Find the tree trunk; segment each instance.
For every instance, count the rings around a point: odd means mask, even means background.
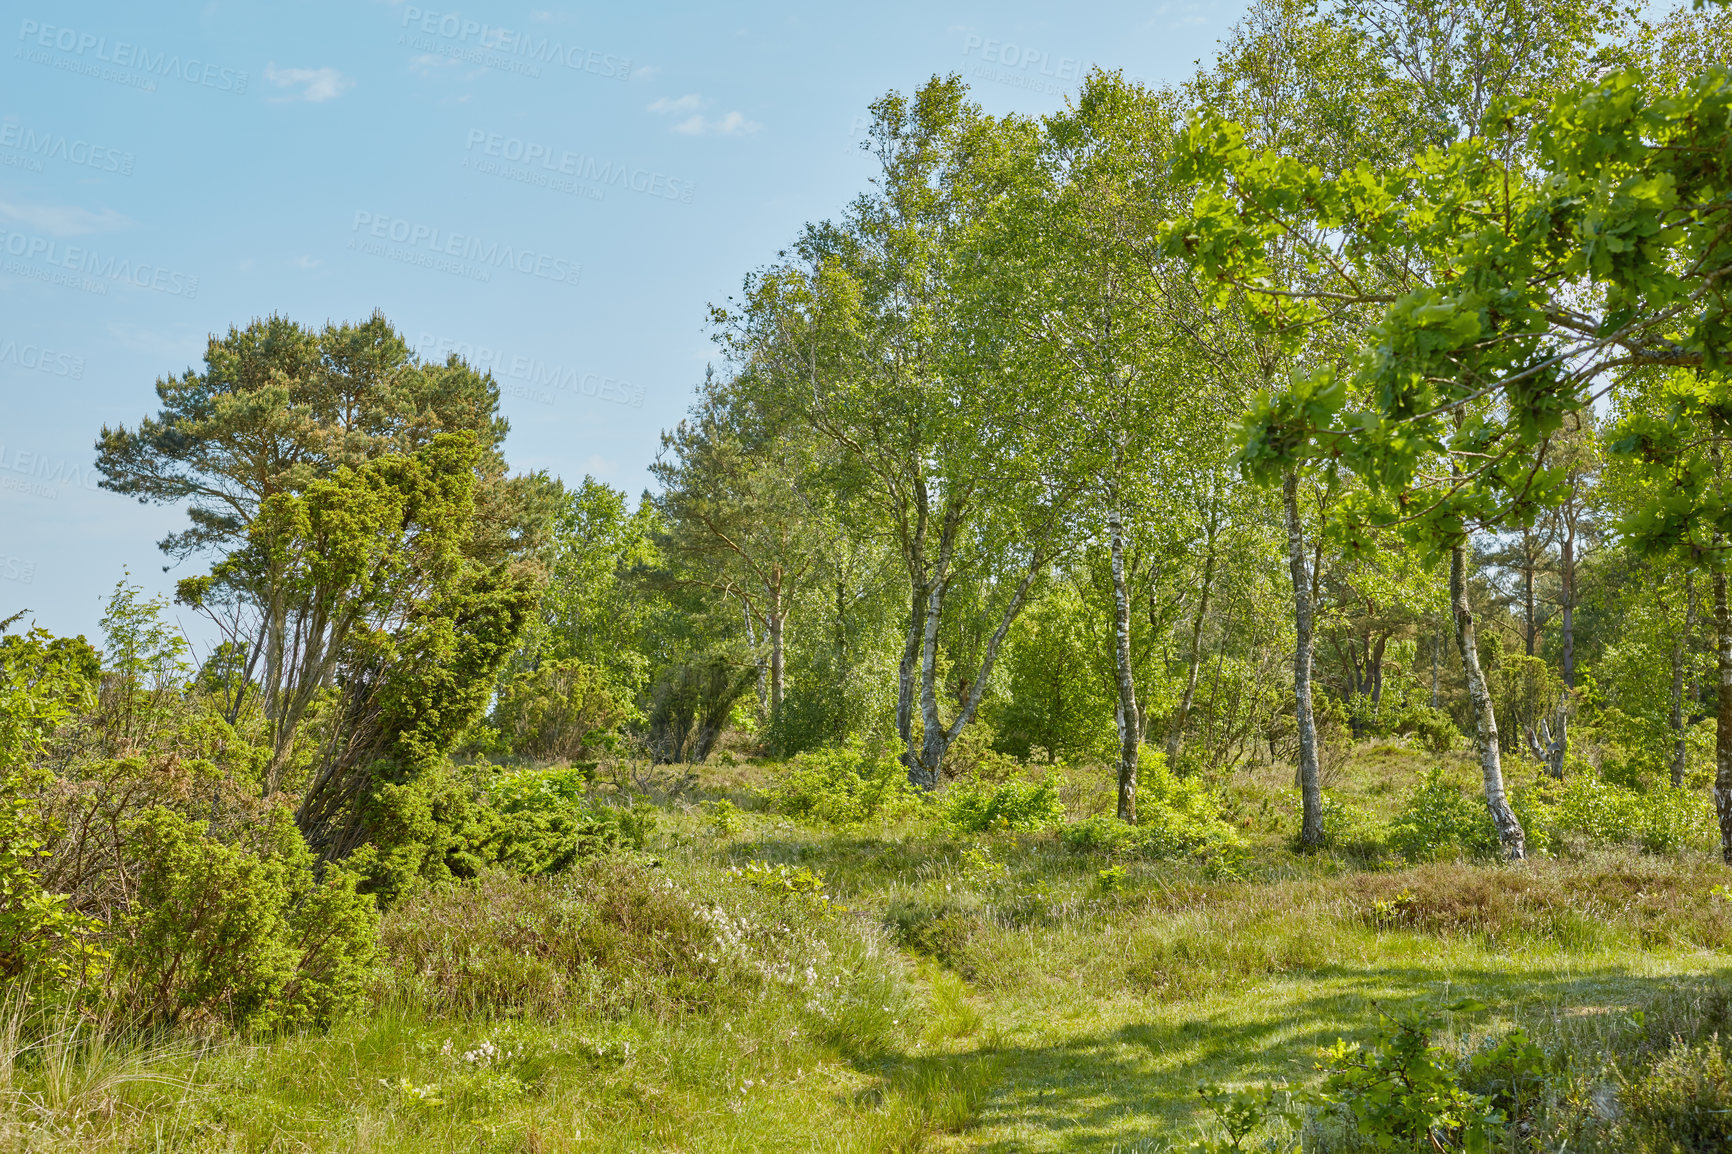
[[[1729,617],[1726,579],[1719,554],[1723,538],[1715,534],[1715,567],[1712,578],[1715,620],[1718,686],[1716,729],[1716,775],[1713,790],[1716,813],[1720,830],[1723,861],[1732,866],[1732,621]]]
[[[1383,670],[1389,634],[1382,634],[1376,641],[1371,661],[1370,689],[1371,717],[1374,722],[1377,720],[1380,709],[1383,686]]]
[[[1440,656],[1442,645],[1442,632],[1440,624],[1432,638],[1431,708],[1435,709],[1439,708],[1439,678]]]
[[[923,727],[920,754],[917,764],[910,766],[910,780],[919,788],[930,791],[938,786],[942,759],[948,745],[943,739],[944,728],[940,722],[936,689],[936,650],[946,581],[941,578],[933,582],[928,594],[922,632],[920,702]]]
[[[1672,655],[1671,712],[1670,720],[1674,735],[1674,747],[1671,772],[1671,783],[1674,788],[1682,788],[1687,762],[1686,733],[1683,714],[1684,694],[1684,675],[1687,640],[1694,627],[1696,601],[1692,574],[1687,572],[1685,576],[1686,610],[1684,625],[1675,635]]]
[[[1140,724],[1131,654],[1130,600],[1125,575],[1123,529],[1120,513],[1115,506],[1109,514],[1109,537],[1114,595],[1115,657],[1118,688],[1118,718],[1119,750],[1117,815],[1120,820],[1133,824],[1137,821],[1136,800]]]
[[[1216,564],[1213,529],[1211,525],[1197,610],[1191,632],[1189,669],[1185,688],[1169,729],[1166,744],[1166,760],[1169,768],[1175,767],[1182,746],[1184,730],[1188,722],[1188,716],[1193,706],[1200,673],[1201,649],[1200,641],[1211,596],[1213,575]]]
[[[1526,552],[1523,571],[1525,591],[1525,656],[1534,657],[1536,638],[1536,619],[1534,588],[1535,568],[1530,547]]]
[[[1311,671],[1313,646],[1313,619],[1310,584],[1306,570],[1305,545],[1297,500],[1298,477],[1296,470],[1289,470],[1282,481],[1294,599],[1296,642],[1294,661],[1296,716],[1299,744],[1298,774],[1302,799],[1302,823],[1299,842],[1305,848],[1320,847],[1323,841],[1322,800],[1316,731],[1312,707]]]
[[[779,717],[784,697],[784,676],[785,658],[784,651],[785,613],[779,593],[773,600],[768,625],[770,648],[769,689],[769,711],[772,722]]]
[[[1488,806],[1505,858],[1513,860],[1525,858],[1525,834],[1506,797],[1501,769],[1499,740],[1492,700],[1478,659],[1475,626],[1468,600],[1465,543],[1456,545],[1451,552],[1450,591],[1458,648],[1462,657],[1475,724],[1475,744],[1481,763]]]
[[[771,718],[769,695],[768,674],[765,657],[759,649],[753,612],[749,604],[743,604],[742,609],[749,651],[752,653],[756,674],[756,692],[758,700],[758,716],[761,722],[766,722]]]
[[[1574,544],[1576,532],[1573,520],[1568,525],[1560,547],[1561,621],[1561,636],[1563,677],[1565,688],[1573,690],[1575,686],[1575,665],[1573,643],[1573,614],[1575,597]]]
[[[924,583],[911,582],[911,609],[903,654],[898,667],[898,695],[896,711],[897,734],[904,748],[903,757],[912,774],[916,762],[915,748],[912,730],[913,701],[916,682],[916,664],[920,651],[920,628],[925,589]]]

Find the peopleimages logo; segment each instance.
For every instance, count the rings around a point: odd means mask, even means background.
[[[177,79],[193,85],[240,94],[247,91],[248,73],[197,59],[121,41],[110,44],[106,37],[24,18],[21,22],[18,40],[24,43],[14,55],[24,59],[153,91],[156,83],[150,77]],[[53,50],[64,55],[60,60],[49,56],[39,49]],[[98,66],[110,65],[131,73],[117,73]],[[130,74],[143,73],[141,78]]]
[[[630,60],[579,46],[465,18],[456,13],[442,13],[409,6],[404,11],[402,26],[407,31],[400,40],[405,45],[448,57],[539,77],[541,65],[550,65],[621,81],[628,79],[632,69]]]
[[[389,251],[377,252],[352,240],[350,246],[410,263],[430,263],[449,257],[455,267],[440,271],[456,271],[464,265],[484,275],[489,268],[506,269],[558,283],[577,286],[581,273],[581,264],[547,254],[501,244],[388,215],[356,211],[351,232],[365,234],[359,239],[372,238],[389,241],[403,247],[404,253],[427,257],[426,261],[413,260],[406,256],[392,256]],[[474,279],[490,280],[489,274]]]
[[[9,339],[0,340],[0,364],[9,364],[37,372],[74,379],[82,379],[85,365],[84,358],[69,353],[59,352],[37,345]]]
[[[21,153],[37,163],[29,166],[32,171],[42,171],[41,160],[55,160],[104,172],[132,175],[134,158],[131,153],[54,133],[34,129],[14,121],[0,122],[0,148]],[[0,158],[0,164],[11,163],[7,158]]]
[[[90,492],[99,488],[94,468],[76,465],[64,458],[54,458],[29,450],[19,450],[0,443],[0,491],[15,491],[52,500],[58,497],[57,485],[74,485]]]
[[[154,264],[104,254],[85,246],[64,244],[56,239],[0,228],[0,253],[20,260],[0,260],[0,269],[15,274],[100,294],[106,294],[108,281],[192,299],[197,297],[199,278]]]
[[[691,204],[695,189],[694,183],[641,168],[599,161],[593,157],[518,138],[471,129],[466,138],[466,151],[520,165],[534,172],[537,168],[548,174],[566,176],[605,187],[610,186],[686,204]],[[485,162],[475,158],[466,158],[466,166],[486,173]],[[501,175],[509,175],[509,170],[499,168]],[[526,183],[539,183],[531,177]]]
[[[36,562],[9,556],[0,556],[0,579],[29,584],[33,582],[36,569]]]
[[[1065,57],[1054,58],[1050,52],[1019,46],[1013,43],[969,35],[965,39],[963,54],[966,58],[976,56],[981,62],[973,72],[978,77],[1017,87],[1059,94],[1067,90],[1067,85],[1080,77],[1085,63],[1078,58]]]
[[[644,403],[644,387],[595,373],[567,367],[522,355],[515,355],[487,346],[422,334],[416,346],[417,353],[425,360],[443,360],[454,353],[475,370],[493,373],[505,392],[545,404],[553,404],[553,393],[544,390],[558,390],[641,409]]]

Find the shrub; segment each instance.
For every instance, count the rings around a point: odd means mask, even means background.
[[[0,777],[0,992],[12,984],[35,981],[43,991],[84,986],[103,956],[93,940],[101,924],[74,911],[64,895],[47,893],[40,883],[39,865],[46,833],[33,799],[24,795],[20,776]]]
[[[544,661],[535,668],[509,677],[501,687],[492,720],[501,744],[513,753],[544,760],[580,761],[612,745],[615,728],[629,717],[629,708],[618,700],[603,671],[576,659]]]
[[[1325,843],[1332,847],[1348,853],[1367,856],[1375,854],[1384,847],[1384,831],[1366,810],[1350,802],[1326,795],[1323,807],[1323,822]]]
[[[527,874],[551,874],[570,868],[574,862],[622,848],[640,849],[654,827],[653,810],[640,805],[629,809],[591,804],[585,797],[591,771],[586,767],[515,770],[498,775],[492,766],[464,767],[440,764],[399,783],[381,785],[367,807],[370,842],[348,860],[366,879],[363,888],[387,904],[418,884],[440,884],[471,877],[496,863]]]
[[[581,769],[521,770],[497,778],[484,792],[489,830],[479,847],[488,861],[528,875],[545,875],[567,870],[580,860],[626,848],[641,849],[646,835],[654,826],[653,810],[626,810],[605,806],[590,807],[585,800],[588,772]]]
[[[1508,1123],[1537,1098],[1546,1069],[1544,1054],[1518,1029],[1461,1061],[1431,1041],[1435,1020],[1385,1020],[1366,1044],[1338,1042],[1321,1057],[1325,1076],[1318,1095],[1321,1102],[1342,1111],[1362,1137],[1379,1149],[1489,1150],[1500,1144]],[[1474,1093],[1468,1086],[1485,1084],[1492,1093]]]
[[[1151,858],[1166,859],[1215,854],[1238,848],[1242,843],[1237,831],[1222,818],[1220,800],[1196,778],[1181,778],[1169,772],[1162,754],[1145,754],[1140,775],[1138,795],[1138,825],[1130,826],[1111,815],[1099,815],[1067,825],[1060,836],[1068,847],[1083,851],[1135,854]]]
[[[225,844],[207,837],[203,826],[160,808],[145,812],[133,834],[132,853],[141,866],[134,906],[121,927],[115,957],[120,970],[123,1005],[140,1024],[172,1025],[184,1021],[220,1021],[236,1028],[256,1030],[332,1021],[355,1006],[374,953],[377,916],[371,899],[357,893],[355,875],[327,866],[322,879],[315,877],[314,860],[285,809],[273,809],[254,847]]]
[[[958,780],[947,787],[940,800],[944,823],[958,833],[974,833],[999,828],[1037,830],[1061,824],[1065,810],[1059,796],[1061,783],[1056,773],[1036,782],[1013,780],[990,782],[973,779]]]
[[[775,900],[800,907],[819,917],[828,917],[836,908],[826,890],[826,882],[822,874],[804,866],[792,867],[786,864],[752,861],[743,868],[731,867],[729,873],[757,892],[769,895]]]
[[[1460,734],[1448,712],[1426,705],[1412,704],[1403,708],[1393,720],[1393,731],[1398,734],[1412,737],[1424,748],[1434,753],[1448,753]]]
[[[1652,1069],[1628,1082],[1621,1096],[1625,1116],[1618,1127],[1629,1141],[1627,1149],[1702,1152],[1732,1150],[1732,1070],[1717,1036],[1704,1042],[1691,1043],[1679,1038]]]
[[[1389,844],[1410,861],[1431,861],[1461,856],[1485,856],[1497,852],[1496,832],[1483,801],[1471,797],[1445,778],[1441,769],[1435,767],[1408,799],[1389,832]]]
[[[1602,845],[1636,844],[1649,852],[1664,853],[1709,841],[1714,833],[1712,809],[1707,797],[1696,791],[1659,786],[1645,793],[1586,774],[1568,779],[1556,793],[1547,817],[1556,833],[1574,834],[1590,843]]]
[[[877,819],[890,819],[921,807],[922,796],[907,780],[906,771],[899,761],[889,757],[873,756],[855,748],[834,748],[803,753],[794,759],[768,791],[772,806],[782,814],[837,825],[849,825]]]

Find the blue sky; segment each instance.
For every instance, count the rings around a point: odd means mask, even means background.
[[[92,3],[0,2],[0,599],[0,618],[22,608],[52,631],[94,633],[104,598],[125,569],[153,592],[201,570],[194,561],[166,573],[154,542],[185,522],[179,510],[142,506],[96,488],[92,444],[102,424],[132,423],[155,409],[154,380],[199,364],[207,335],[274,311],[308,323],[363,318],[377,307],[430,356],[456,349],[500,379],[511,465],[642,490],[661,429],[678,422],[711,354],[704,306],[724,299],[808,220],[834,215],[870,175],[859,148],[869,102],[891,88],[908,91],[935,73],[961,72],[989,112],[1056,110],[1091,64],[1153,81],[1183,78],[1237,19],[1240,3],[1047,4],[695,5],[329,2]]]

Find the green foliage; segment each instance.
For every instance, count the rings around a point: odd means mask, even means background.
[[[1327,845],[1349,853],[1364,855],[1376,855],[1383,846],[1387,832],[1364,807],[1331,794],[1325,794],[1323,812],[1324,838]]]
[[[1118,893],[1123,889],[1126,877],[1126,869],[1121,865],[1112,865],[1101,869],[1096,873],[1095,888],[1104,894],[1111,894]]]
[[[74,911],[66,896],[44,891],[40,878],[52,831],[34,795],[48,775],[32,768],[54,733],[70,718],[93,707],[100,668],[97,655],[84,639],[54,638],[44,630],[33,629],[27,634],[0,637],[0,992],[29,983],[45,992],[83,987],[103,958],[93,939],[100,924]]]
[[[1434,753],[1448,753],[1461,735],[1447,711],[1418,703],[1405,706],[1396,713],[1391,723],[1391,731],[1400,734],[1413,736],[1424,749]]]
[[[711,828],[716,836],[722,838],[730,837],[740,831],[744,824],[742,812],[733,802],[726,799],[721,799],[706,804],[705,808],[709,815]]]
[[[43,629],[31,629],[27,634],[0,636],[0,772],[19,769],[31,763],[62,723],[93,708],[101,669],[99,656],[84,638],[56,638]],[[0,632],[10,623],[0,623]]]
[[[703,763],[716,746],[737,703],[741,701],[756,677],[755,665],[746,654],[727,646],[719,650],[687,654],[663,671],[654,688],[647,720],[648,740],[654,759],[661,764]]]
[[[1115,704],[1111,682],[1101,676],[1096,654],[1101,638],[1090,627],[1089,608],[1071,582],[1056,585],[1015,623],[1004,661],[1006,694],[992,709],[992,726],[998,731],[1000,747],[1024,760],[1038,747],[1057,760],[1074,761],[1109,755],[1116,739],[1112,722]]]
[[[1059,825],[1063,821],[1064,807],[1060,797],[1061,780],[1055,771],[1039,781],[1011,780],[991,782],[973,778],[958,779],[950,784],[939,798],[940,813],[946,826],[958,833],[973,833],[1001,829],[1036,830]]]
[[[544,760],[582,761],[614,746],[616,728],[631,717],[630,707],[615,696],[605,672],[577,659],[546,660],[534,668],[507,676],[499,689],[491,720],[502,748],[509,753]]]
[[[568,495],[558,517],[548,549],[549,582],[536,617],[512,662],[513,671],[531,668],[538,662],[572,660],[603,672],[609,690],[618,701],[631,703],[646,686],[651,672],[644,642],[660,599],[630,575],[654,561],[652,534],[657,521],[654,505],[646,502],[633,512],[626,493],[587,476]]]
[[[563,872],[578,862],[623,848],[640,849],[656,824],[651,808],[591,805],[586,792],[593,771],[587,767],[532,769],[497,772],[490,766],[465,767],[439,765],[402,782],[382,785],[366,813],[371,841],[349,860],[367,878],[365,888],[387,903],[420,884],[440,885],[474,876],[493,864],[532,876]]]
[[[1628,1143],[1627,1149],[1698,1152],[1732,1149],[1732,1065],[1727,1059],[1724,1043],[1716,1036],[1702,1043],[1674,1037],[1670,1048],[1652,1068],[1628,1079],[1620,1095],[1624,1114],[1616,1129],[1615,1139]]]
[[[398,779],[380,782],[367,800],[364,815],[367,840],[346,862],[366,879],[364,889],[386,905],[421,882],[436,885],[476,875],[489,860],[483,846],[494,826],[481,799],[482,784],[475,775],[448,765],[435,766],[411,777],[398,773],[387,763],[379,768]]]
[[[1101,814],[1066,825],[1060,835],[1065,844],[1078,851],[1114,853],[1160,859],[1220,856],[1238,851],[1243,843],[1236,829],[1223,818],[1220,799],[1199,779],[1174,775],[1166,767],[1163,755],[1145,750],[1140,765],[1136,826],[1128,825],[1112,815]]]
[[[1552,793],[1551,804],[1545,812],[1556,834],[1575,835],[1594,845],[1635,844],[1650,852],[1665,853],[1708,844],[1716,832],[1712,802],[1700,791],[1659,785],[1643,793],[1587,773],[1569,778]]]
[[[523,874],[533,876],[562,872],[583,859],[599,856],[621,848],[640,849],[654,824],[654,810],[588,805],[585,798],[587,775],[581,770],[525,770],[501,776],[487,788],[484,799],[491,812],[491,829],[480,847],[489,861]]]
[[[1366,1043],[1339,1042],[1324,1051],[1319,1062],[1325,1076],[1317,1093],[1318,1101],[1341,1110],[1375,1148],[1453,1150],[1490,1153],[1522,1106],[1530,1104],[1546,1072],[1545,1056],[1519,1029],[1470,1056],[1465,1064],[1431,1041],[1436,1021],[1385,1019]],[[1476,1093],[1466,1087],[1477,1083],[1495,1087],[1490,1093]]]
[[[39,880],[46,833],[34,800],[23,791],[23,780],[17,772],[0,774],[0,994],[33,984],[39,993],[52,994],[80,990],[95,976],[104,956],[95,939],[101,924],[72,910],[66,896],[45,892]]]
[[[1407,799],[1388,832],[1389,845],[1411,861],[1432,861],[1461,856],[1481,856],[1493,854],[1497,849],[1496,833],[1483,800],[1469,796],[1446,778],[1441,768],[1433,768]]]
[[[800,906],[820,917],[827,917],[843,907],[833,905],[822,874],[805,866],[790,866],[784,863],[753,861],[743,867],[731,867],[729,873],[754,890]]]
[[[140,1024],[221,1023],[252,1031],[330,1022],[355,1008],[373,956],[378,921],[372,900],[356,892],[356,875],[329,865],[318,878],[313,859],[284,810],[272,810],[254,848],[221,843],[206,836],[203,827],[161,808],[145,812],[134,831],[134,852],[141,866],[133,908],[121,926],[114,958],[121,971],[122,1002]]]
[[[852,747],[817,750],[801,754],[787,765],[767,790],[772,806],[779,812],[807,820],[842,826],[877,820],[891,820],[919,809],[924,803],[923,796],[908,783],[906,769],[895,759]]]

